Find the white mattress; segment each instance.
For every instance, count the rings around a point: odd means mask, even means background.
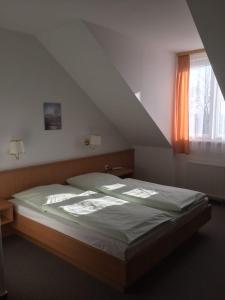
[[[15,211],[19,214],[32,220],[56,230],[66,235],[81,241],[89,245],[97,248],[103,251],[124,261],[128,260],[145,247],[150,244],[162,235],[171,231],[174,227],[187,221],[189,217],[199,213],[207,205],[207,201],[204,199],[197,205],[188,211],[180,215],[175,217],[171,222],[159,226],[140,239],[134,243],[128,246],[127,244],[117,240],[115,240],[102,234],[73,222],[51,214],[42,212],[23,202],[17,199],[13,199],[9,200],[14,204]]]

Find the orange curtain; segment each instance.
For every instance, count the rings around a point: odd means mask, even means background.
[[[178,56],[178,62],[176,78],[175,97],[174,113],[173,136],[173,148],[175,153],[184,153],[189,154],[189,88],[190,66],[190,55],[184,55],[182,56]]]

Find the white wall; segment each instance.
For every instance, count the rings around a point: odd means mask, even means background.
[[[175,76],[176,58],[175,53],[170,52],[157,47],[145,46],[143,55],[142,80],[142,89],[141,87],[142,102],[145,107],[151,114],[153,118],[169,141],[171,141],[173,107],[174,95]]]
[[[90,23],[86,23],[88,27],[102,47],[108,57],[120,73],[131,89],[135,93],[141,90],[142,84],[142,74],[143,52],[143,47],[138,46],[138,41],[134,40],[129,37],[104,27]]]
[[[175,71],[175,54],[154,45],[143,44],[128,37],[99,26],[89,24],[88,26],[105,50],[111,60],[115,65],[134,93],[141,92],[141,101],[147,110],[165,135],[170,141],[171,136],[172,118]],[[147,147],[135,146],[135,162],[136,168],[135,176],[141,179],[168,185],[172,185],[194,189],[207,193],[221,197],[225,197],[225,167],[221,164],[216,166],[212,161],[216,160],[212,155],[203,157],[195,154],[191,155],[174,155],[172,149],[157,147]],[[206,161],[205,164],[191,162],[193,161],[197,162],[202,160]]]
[[[172,185],[172,186],[176,185],[175,176],[175,159],[173,153],[171,149],[156,147],[141,147],[135,146],[135,176],[140,179],[163,184],[168,185]]]
[[[36,39],[30,36],[0,29],[0,101],[1,105],[0,114],[0,170],[5,169],[76,157],[120,150],[131,147],[117,131],[71,78],[48,53]],[[182,186],[196,189],[219,196],[225,197],[225,168],[211,165],[193,164],[188,162],[191,158],[184,155],[174,157],[171,149],[154,147],[136,147],[136,174],[139,178],[164,184]],[[60,101],[62,105],[63,129],[59,131],[45,131],[44,127],[42,106],[44,101]],[[129,64],[125,56],[126,52],[124,49],[123,57],[116,56],[121,63],[124,72],[130,68],[127,77],[132,86],[138,89],[141,85],[141,80],[135,80],[139,77],[133,71],[134,65],[138,75],[143,74],[140,68],[138,52],[133,51],[130,55],[135,65]],[[26,153],[19,162],[7,154],[9,140],[13,137],[20,137],[25,141]],[[103,145],[94,151],[86,148],[83,144],[85,137],[93,132],[103,136]],[[160,91],[161,78],[159,75],[155,81],[155,92]],[[149,65],[147,73],[151,76],[151,66],[154,60]],[[127,42],[124,42],[123,48],[126,49]]]
[[[158,146],[169,147],[169,143],[157,125],[152,119],[142,104],[136,98],[129,87],[115,67],[110,61],[104,51],[86,25],[86,23],[80,20],[76,20],[70,23],[65,24],[55,29],[44,32],[38,36],[41,42],[46,48],[74,79],[82,88],[92,100],[107,117],[129,141],[131,143],[139,145]]]
[[[196,190],[218,197],[225,198],[225,164],[217,164],[213,162],[211,157],[205,158],[204,161],[193,155],[174,155],[172,150],[170,149],[154,147],[135,147],[135,159],[136,169],[135,176],[140,179],[162,184],[176,186]]]
[[[20,166],[29,165],[58,160],[115,151],[131,147],[126,141],[74,81],[34,37],[27,35],[0,29],[0,102],[1,106],[0,111],[0,169],[15,168]],[[50,131],[44,131],[43,108],[43,102],[62,102],[62,130]],[[19,137],[23,139],[26,147],[26,154],[18,161],[7,154],[9,141],[13,137]],[[84,140],[89,134],[98,134],[102,136],[102,146],[94,150],[90,150],[83,144]]]
[[[175,74],[175,53],[170,52],[164,48],[158,46],[154,44],[145,43],[135,40],[103,27],[88,23],[88,26],[100,44],[101,44],[111,60],[131,89],[135,94],[140,93],[141,97],[141,101],[147,111],[169,141],[171,141],[172,111]]]

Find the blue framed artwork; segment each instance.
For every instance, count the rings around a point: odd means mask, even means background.
[[[44,116],[44,124],[45,130],[58,130],[62,129],[62,125],[61,108],[61,103],[54,103],[46,102],[43,104]]]

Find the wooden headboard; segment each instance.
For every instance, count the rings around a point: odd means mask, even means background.
[[[0,198],[5,199],[9,199],[14,193],[22,191],[32,187],[40,185],[44,185],[54,183],[59,183],[63,184],[67,178],[77,175],[90,172],[99,171],[99,172],[104,171],[104,166],[107,164],[113,167],[118,166],[122,166],[128,168],[134,168],[134,149],[94,156],[75,159],[71,160],[61,161],[51,163],[20,168],[12,170],[0,171]]]

